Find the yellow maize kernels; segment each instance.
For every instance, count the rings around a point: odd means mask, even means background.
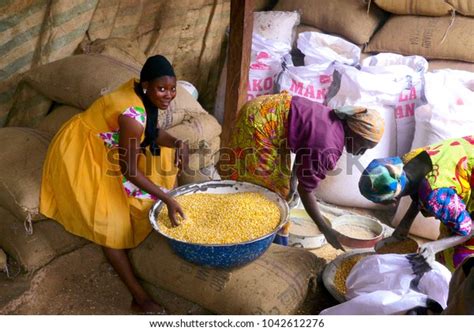
[[[222,194],[210,194],[206,193],[178,196],[176,199],[181,206],[186,216],[186,220],[180,220],[180,226],[172,227],[166,206],[162,210],[158,217],[158,223],[162,232],[173,238],[190,243],[207,244],[223,244],[238,243],[258,238],[271,232],[280,224],[280,211],[277,205],[262,194],[253,192]]]
[[[334,278],[334,285],[339,292],[345,295],[347,291],[346,284],[346,280],[352,269],[365,255],[361,254],[362,255],[358,255],[352,256],[342,261],[342,262],[336,270]]]

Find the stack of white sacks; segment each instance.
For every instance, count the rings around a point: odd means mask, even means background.
[[[374,149],[367,151],[361,158],[344,153],[333,176],[329,176],[318,188],[316,196],[328,202],[352,207],[373,208],[384,208],[380,205],[372,204],[360,195],[358,188],[358,181],[364,168],[372,159],[404,154],[413,149],[431,144],[444,139],[472,134],[474,127],[474,114],[471,110],[474,102],[474,73],[458,70],[445,69],[428,72],[428,62],[422,56],[404,56],[392,53],[381,53],[366,58],[360,63],[353,60],[357,53],[358,47],[340,38],[316,32],[299,33],[297,44],[299,49],[305,56],[305,67],[287,67],[288,74],[283,73],[280,88],[316,101],[310,93],[301,93],[300,87],[311,80],[306,77],[320,77],[319,84],[330,79],[331,83],[329,87],[319,85],[321,89],[328,89],[323,103],[334,108],[346,105],[356,105],[378,109],[385,119],[385,133],[379,144]],[[434,240],[439,234],[439,223],[433,219],[427,219],[419,215],[412,228],[412,233]],[[393,222],[394,226],[399,223],[409,205],[410,197],[402,199]],[[285,81],[286,75],[291,77],[291,85]],[[345,194],[340,194],[343,187]],[[296,76],[296,72],[303,73]]]
[[[363,197],[358,190],[358,181],[363,170],[372,159],[404,154],[413,149],[445,139],[472,134],[474,126],[474,112],[470,111],[474,101],[474,73],[458,70],[445,69],[428,72],[429,66],[427,59],[420,56],[405,56],[393,53],[381,53],[361,59],[360,47],[340,37],[312,31],[299,33],[296,37],[297,48],[304,56],[304,65],[295,67],[289,53],[294,40],[288,40],[288,31],[295,31],[299,17],[280,24],[269,24],[264,37],[258,25],[262,18],[281,17],[299,16],[296,12],[266,12],[255,16],[251,64],[249,74],[249,100],[259,95],[276,93],[285,90],[294,95],[298,95],[334,108],[346,105],[355,105],[373,108],[379,111],[385,120],[385,133],[379,144],[373,149],[367,151],[363,156],[357,157],[344,153],[338,163],[337,169],[321,183],[316,193],[318,198],[327,202],[344,206],[380,209],[385,206],[372,203]],[[434,240],[439,234],[437,221],[419,215],[412,228],[412,233]],[[397,225],[409,204],[409,197],[402,200],[393,222]],[[284,39],[280,30],[284,26],[287,32]],[[271,40],[272,36],[280,36],[280,40]]]

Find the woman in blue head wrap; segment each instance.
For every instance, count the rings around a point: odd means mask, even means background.
[[[451,232],[456,235],[466,236],[471,233],[472,219],[474,215],[474,195],[472,191],[474,184],[474,135],[465,137],[450,139],[412,151],[404,156],[403,160],[397,157],[373,160],[364,171],[359,182],[359,187],[361,194],[371,201],[379,203],[387,203],[394,202],[402,196],[410,195],[412,199],[412,204],[393,235],[399,238],[406,236],[411,225],[420,210],[426,216],[432,216],[440,220],[442,224],[441,233]],[[474,256],[474,240],[470,239],[463,244],[447,250],[437,257],[452,271],[468,257]]]
[[[392,201],[403,193],[406,187],[407,181],[407,176],[403,168],[403,161],[398,157],[387,157],[389,158],[376,159],[371,162],[363,172],[359,185],[361,192],[365,197],[374,202],[379,202]]]

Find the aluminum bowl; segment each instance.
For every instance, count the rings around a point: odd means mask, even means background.
[[[331,226],[337,233],[337,238],[340,243],[346,249],[350,249],[373,248],[377,242],[378,242],[383,238],[384,232],[384,226],[377,220],[367,216],[346,214],[338,217],[331,221]],[[342,226],[356,226],[371,232],[374,235],[369,239],[362,239],[339,232]]]
[[[173,250],[182,258],[195,264],[200,265],[218,268],[231,268],[246,264],[256,259],[265,252],[273,241],[277,233],[288,221],[289,208],[287,202],[275,193],[263,187],[250,183],[227,180],[221,181],[211,181],[181,186],[169,192],[171,196],[175,197],[183,195],[206,193],[217,194],[226,194],[244,192],[258,192],[277,204],[280,211],[280,223],[273,231],[261,237],[251,240],[239,243],[227,244],[199,244],[186,242],[173,238],[162,232],[157,221],[158,215],[165,204],[161,201],[157,201],[150,210],[149,215],[149,219],[152,226],[155,230],[165,237]]]

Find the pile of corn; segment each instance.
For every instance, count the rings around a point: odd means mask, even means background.
[[[409,238],[407,238],[401,241],[390,242],[385,244],[377,250],[377,254],[388,254],[392,253],[397,254],[405,254],[416,253],[418,249],[418,245],[417,242]]]
[[[178,196],[176,199],[181,206],[186,216],[186,220],[180,220],[180,225],[176,227],[172,226],[168,216],[167,207],[163,208],[158,218],[158,222],[162,232],[172,237],[185,242],[203,244],[221,244],[238,243],[258,238],[271,232],[276,228],[280,221],[280,212],[278,206],[260,193],[246,192],[245,193],[223,194],[197,194]]]
[[[334,278],[334,285],[341,294],[345,295],[347,291],[346,284],[346,280],[352,269],[362,258],[367,255],[362,254],[358,254],[360,255],[355,255],[348,258],[342,261],[342,262],[336,270]]]

